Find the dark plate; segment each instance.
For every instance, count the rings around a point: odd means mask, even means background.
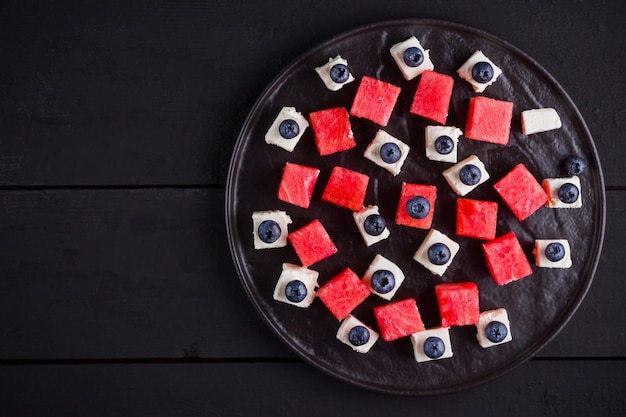
[[[366,26],[331,39],[296,60],[269,85],[252,110],[240,134],[230,166],[226,205],[229,240],[236,267],[250,299],[269,326],[301,357],[339,379],[374,390],[402,394],[427,394],[449,392],[470,387],[497,377],[532,356],[559,332],[578,306],[589,287],[599,258],[604,229],[605,203],[603,179],[593,140],[578,110],[559,84],[531,58],[499,38],[466,26],[433,20],[400,20]],[[475,281],[479,286],[481,311],[501,307],[508,309],[514,341],[484,350],[477,344],[474,325],[450,329],[454,358],[423,363],[414,362],[409,337],[388,343],[380,339],[367,355],[356,353],[334,337],[340,324],[318,299],[306,310],[272,300],[272,293],[283,262],[300,264],[293,248],[253,250],[251,213],[258,210],[285,210],[294,221],[289,230],[295,230],[315,219],[321,219],[340,252],[310,267],[320,272],[320,285],[348,266],[361,276],[378,252],[397,263],[408,277],[393,299],[416,298],[426,328],[441,325],[433,286],[442,282]],[[486,267],[480,241],[455,236],[456,196],[440,174],[449,164],[427,160],[424,155],[424,127],[430,122],[408,113],[419,78],[406,82],[389,54],[390,46],[414,34],[430,52],[436,71],[454,76],[455,85],[447,123],[464,129],[470,96],[475,95],[470,85],[456,75],[456,69],[478,48],[503,69],[503,75],[482,95],[515,103],[510,143],[502,146],[460,138],[459,160],[476,153],[486,165],[492,178],[466,197],[499,202],[498,235],[514,230],[533,266],[532,249],[536,238],[568,238],[572,248],[573,267],[566,269],[533,268],[533,275],[502,287],[495,284]],[[403,88],[386,131],[411,145],[411,151],[400,175],[396,177],[361,156],[379,127],[368,120],[350,117],[357,148],[321,158],[315,148],[313,131],[309,128],[292,154],[264,142],[264,135],[282,106],[292,106],[306,116],[312,111],[341,106],[349,110],[362,75],[372,76]],[[560,162],[568,155],[582,155],[588,162],[588,169],[582,178],[583,209],[541,209],[523,222],[518,222],[491,186],[520,161],[539,179],[564,176]],[[443,277],[434,276],[411,258],[428,231],[399,226],[393,222],[402,181],[437,185],[439,190],[433,226],[458,241],[462,248]],[[350,211],[319,200],[332,168],[338,164],[371,176],[365,205],[377,204],[388,221],[391,238],[367,248],[359,235]],[[284,164],[288,161],[321,168],[310,208],[304,209],[279,201],[276,196]],[[564,125],[557,131],[525,136],[521,133],[520,111],[540,107],[555,107]],[[346,59],[357,80],[336,93],[327,90],[313,69],[339,54]],[[352,313],[376,328],[372,307],[386,303],[373,294]]]

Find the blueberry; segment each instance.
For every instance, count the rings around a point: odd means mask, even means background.
[[[406,65],[410,67],[418,67],[424,60],[424,53],[420,48],[416,47],[408,47],[404,52],[403,58]]]
[[[552,242],[546,246],[544,252],[547,259],[552,262],[557,262],[563,259],[565,255],[565,249],[564,245],[558,242]]]
[[[364,222],[363,226],[366,233],[372,236],[378,236],[383,232],[386,227],[386,221],[381,215],[377,214],[372,214],[367,216]]]
[[[482,61],[476,63],[472,68],[472,77],[476,82],[481,83],[486,83],[492,80],[494,75],[494,71],[492,65],[487,62]]]
[[[391,142],[387,142],[381,146],[380,151],[380,157],[385,163],[392,164],[396,162],[401,158],[402,154],[399,146],[395,143]]]
[[[295,120],[289,119],[284,119],[280,124],[278,129],[280,136],[286,139],[291,139],[295,137],[299,134],[299,126]]]
[[[421,196],[414,196],[409,199],[406,204],[406,210],[408,215],[412,218],[417,219],[421,219],[426,218],[430,211],[430,203],[425,197]]]
[[[297,280],[293,280],[286,284],[285,291],[285,295],[288,300],[295,303],[303,301],[307,295],[307,289],[305,285],[302,281]]]
[[[336,64],[331,67],[330,72],[330,78],[336,83],[345,83],[349,79],[350,73],[347,66],[343,64]]]
[[[270,220],[264,220],[258,227],[258,235],[261,241],[265,243],[271,244],[278,240],[281,235],[281,229],[277,222]]]
[[[370,332],[365,326],[358,325],[349,330],[348,338],[351,344],[355,346],[361,346],[365,344],[369,341],[370,337]]]
[[[564,203],[569,204],[573,203],[577,201],[579,197],[579,190],[574,184],[570,183],[564,183],[560,188],[558,192],[558,196],[560,200]]]
[[[482,174],[480,170],[476,165],[471,164],[467,164],[462,167],[459,173],[459,177],[461,182],[466,185],[471,186],[478,184],[480,182]]]
[[[453,151],[454,147],[454,143],[452,139],[448,136],[441,136],[436,139],[434,144],[436,151],[440,154],[445,155],[449,154]]]
[[[497,321],[490,321],[485,328],[485,335],[487,339],[494,343],[498,343],[503,341],[507,337],[508,333],[508,329],[504,323]]]
[[[381,294],[385,294],[393,290],[395,286],[395,278],[392,272],[387,270],[379,270],[374,272],[371,278],[371,285],[373,290]]]
[[[423,350],[425,355],[432,359],[436,359],[442,356],[445,352],[445,344],[441,338],[434,336],[432,336],[427,338],[424,342],[423,346]]]
[[[568,176],[578,176],[583,174],[586,169],[586,161],[581,157],[577,156],[573,156],[566,159],[564,163],[564,169]]]
[[[428,251],[428,258],[431,263],[435,265],[443,265],[450,261],[451,255],[450,249],[443,243],[436,243],[431,245]]]

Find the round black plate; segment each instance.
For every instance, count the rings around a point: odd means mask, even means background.
[[[578,306],[591,283],[599,257],[604,229],[605,203],[603,179],[593,140],[578,110],[559,84],[531,58],[507,43],[486,33],[462,25],[430,20],[401,20],[370,25],[338,36],[308,52],[283,71],[263,93],[244,124],[231,162],[225,203],[230,246],[240,278],[255,307],[271,328],[301,357],[339,379],[374,390],[402,394],[427,394],[449,392],[473,386],[503,374],[533,355],[559,332]],[[251,213],[260,210],[284,210],[293,218],[292,232],[316,218],[321,220],[340,252],[310,267],[320,272],[320,285],[348,266],[361,276],[377,252],[395,261],[408,277],[393,299],[416,298],[426,328],[441,325],[434,289],[437,283],[473,281],[479,286],[481,311],[502,307],[508,310],[514,341],[484,350],[477,342],[475,326],[451,327],[453,358],[423,363],[415,362],[409,337],[388,343],[380,339],[368,354],[358,354],[334,338],[340,324],[318,299],[306,310],[272,300],[272,295],[283,262],[300,263],[292,247],[260,250],[253,249]],[[533,267],[533,275],[502,287],[495,284],[486,267],[480,241],[455,236],[456,196],[440,173],[451,164],[427,160],[424,153],[424,127],[431,123],[408,112],[419,80],[405,81],[389,53],[390,47],[414,34],[430,52],[436,71],[454,76],[455,84],[447,124],[465,129],[469,98],[475,95],[469,84],[457,76],[456,70],[478,48],[503,70],[503,75],[482,95],[515,103],[509,145],[503,146],[460,138],[459,160],[476,153],[486,166],[492,178],[466,197],[499,202],[497,235],[514,230]],[[293,153],[265,143],[264,135],[283,105],[295,107],[307,117],[310,112],[333,107],[350,107],[363,74],[400,86],[402,91],[386,131],[412,146],[400,175],[395,177],[362,156],[379,127],[368,120],[350,117],[357,148],[323,157],[316,150],[313,132],[309,127]],[[588,162],[588,168],[582,178],[583,209],[550,209],[544,207],[523,222],[519,222],[491,186],[518,163],[523,162],[540,182],[544,178],[565,176],[560,163],[568,155],[582,155]],[[433,226],[458,242],[462,248],[443,277],[434,276],[411,258],[428,231],[396,225],[393,221],[402,181],[437,185],[438,195]],[[367,248],[361,239],[349,210],[319,200],[333,167],[338,164],[371,176],[365,205],[378,205],[389,224],[391,238]],[[286,161],[321,168],[310,208],[303,209],[276,199],[278,187]],[[532,252],[535,238],[568,238],[572,248],[573,267],[566,269],[535,268]],[[528,136],[521,134],[520,111],[542,107],[555,107],[562,120],[562,129]],[[340,53],[357,79],[336,93],[326,89],[314,69]],[[371,294],[352,314],[376,328],[372,308],[387,302]]]

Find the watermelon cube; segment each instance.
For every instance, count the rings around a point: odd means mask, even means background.
[[[315,141],[320,155],[324,156],[353,148],[356,146],[352,131],[348,113],[345,108],[332,108],[311,113],[309,115],[310,122],[315,135]]]
[[[487,242],[482,245],[486,259],[488,268],[493,278],[498,285],[504,285],[520,279],[532,274],[532,269],[526,257],[516,236],[513,232],[509,232],[491,241]]]
[[[498,193],[513,212],[518,220],[522,221],[528,217],[540,208],[548,201],[549,197],[541,185],[528,170],[524,164],[519,164],[493,186]]]
[[[287,163],[283,169],[283,173],[278,192],[278,198],[283,201],[290,203],[303,208],[308,208],[320,170],[316,168],[306,166],[293,163]]]
[[[479,322],[480,313],[479,302],[479,293],[477,285],[473,282],[465,282],[461,283],[451,283],[439,284],[435,286],[436,295],[438,302],[442,327],[471,325]]]
[[[372,121],[382,126],[387,125],[401,90],[399,87],[367,76],[363,76],[360,84],[355,96],[350,113],[352,116],[361,117]]]
[[[374,313],[383,339],[388,342],[425,330],[415,299],[410,298],[380,306],[374,308]]]
[[[303,227],[289,234],[288,239],[294,248],[304,267],[307,267],[328,257],[336,253],[337,249],[333,242],[320,221],[316,219]]]
[[[395,222],[400,225],[408,226],[423,229],[429,229],[432,223],[437,195],[437,190],[435,186],[429,185],[414,184],[403,182],[401,192],[400,198],[396,214]]]
[[[487,240],[492,240],[496,237],[497,219],[498,204],[496,202],[484,201],[462,198],[457,199],[457,218],[456,231],[457,235],[478,239]]]
[[[344,268],[340,273],[320,287],[317,293],[318,296],[335,317],[340,321],[347,317],[357,306],[367,298],[370,293],[369,289],[365,283],[349,268]]]
[[[454,82],[451,76],[435,72],[431,70],[427,70],[422,73],[414,98],[410,111],[410,113],[432,120],[441,124],[445,124],[447,118]]]
[[[328,182],[321,198],[323,201],[327,202],[356,211],[361,211],[364,207],[364,202],[369,180],[367,175],[345,168],[339,166],[335,166],[332,171]]]
[[[480,96],[470,98],[469,108],[465,133],[466,137],[471,139],[505,145],[508,143],[514,104],[510,102],[498,100]]]

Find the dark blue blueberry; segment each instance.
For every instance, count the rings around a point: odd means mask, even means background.
[[[471,186],[478,184],[480,182],[482,174],[480,170],[476,165],[471,164],[467,164],[462,167],[459,173],[459,178],[462,183],[466,185]]]
[[[552,242],[546,246],[544,253],[547,259],[552,262],[557,262],[563,259],[565,255],[565,249],[564,245],[558,242]]]
[[[451,153],[454,149],[454,143],[452,139],[450,137],[446,136],[439,136],[435,141],[434,145],[436,150],[439,154],[446,155]]]
[[[395,143],[391,142],[387,142],[381,146],[380,151],[380,157],[385,163],[392,164],[396,162],[401,159],[402,153],[400,147]]]
[[[286,139],[291,139],[295,137],[299,134],[299,126],[295,120],[289,119],[284,119],[280,124],[278,129],[280,136]]]
[[[293,280],[286,284],[285,291],[285,295],[288,300],[295,303],[303,301],[307,295],[308,291],[305,285],[302,281],[297,280]]]
[[[485,328],[485,335],[487,339],[494,343],[500,343],[506,338],[508,334],[508,330],[505,324],[501,322],[497,321],[490,321]]]
[[[476,82],[481,83],[486,83],[492,80],[494,73],[493,67],[487,62],[482,61],[475,64],[472,68],[472,77]]]
[[[432,359],[436,359],[441,357],[445,352],[445,344],[441,338],[434,336],[432,336],[427,338],[424,342],[423,346],[423,350],[425,355]]]
[[[377,214],[372,214],[367,216],[364,222],[363,226],[366,233],[372,236],[378,236],[383,232],[386,227],[386,221],[381,215]]]
[[[430,209],[430,203],[425,197],[421,196],[414,196],[409,199],[406,204],[406,209],[407,213],[411,218],[418,219],[422,219],[428,216]]]
[[[584,159],[578,156],[573,156],[566,159],[564,163],[564,169],[568,176],[579,176],[583,174],[587,167],[586,162]]]
[[[574,184],[570,183],[564,183],[560,188],[558,192],[558,196],[560,200],[564,203],[569,204],[573,203],[577,201],[579,197],[579,190]]]
[[[355,346],[361,346],[365,344],[369,341],[370,337],[370,332],[365,326],[358,325],[349,330],[348,338],[351,344]]]
[[[410,67],[418,67],[424,60],[424,53],[420,48],[416,47],[410,47],[405,50],[403,57],[405,64]]]
[[[264,220],[258,227],[258,235],[261,241],[269,244],[273,243],[278,240],[281,235],[281,229],[277,222],[270,220]]]
[[[349,70],[347,66],[343,64],[336,64],[331,67],[330,72],[330,78],[336,83],[345,83],[349,78],[350,74]]]
[[[442,243],[436,243],[432,244],[428,250],[428,258],[431,263],[435,265],[443,265],[447,263],[451,258],[451,254],[450,250],[446,244]]]
[[[381,294],[386,294],[393,290],[395,286],[395,278],[392,272],[387,270],[379,270],[374,272],[371,278],[371,285],[374,290],[375,291]]]

